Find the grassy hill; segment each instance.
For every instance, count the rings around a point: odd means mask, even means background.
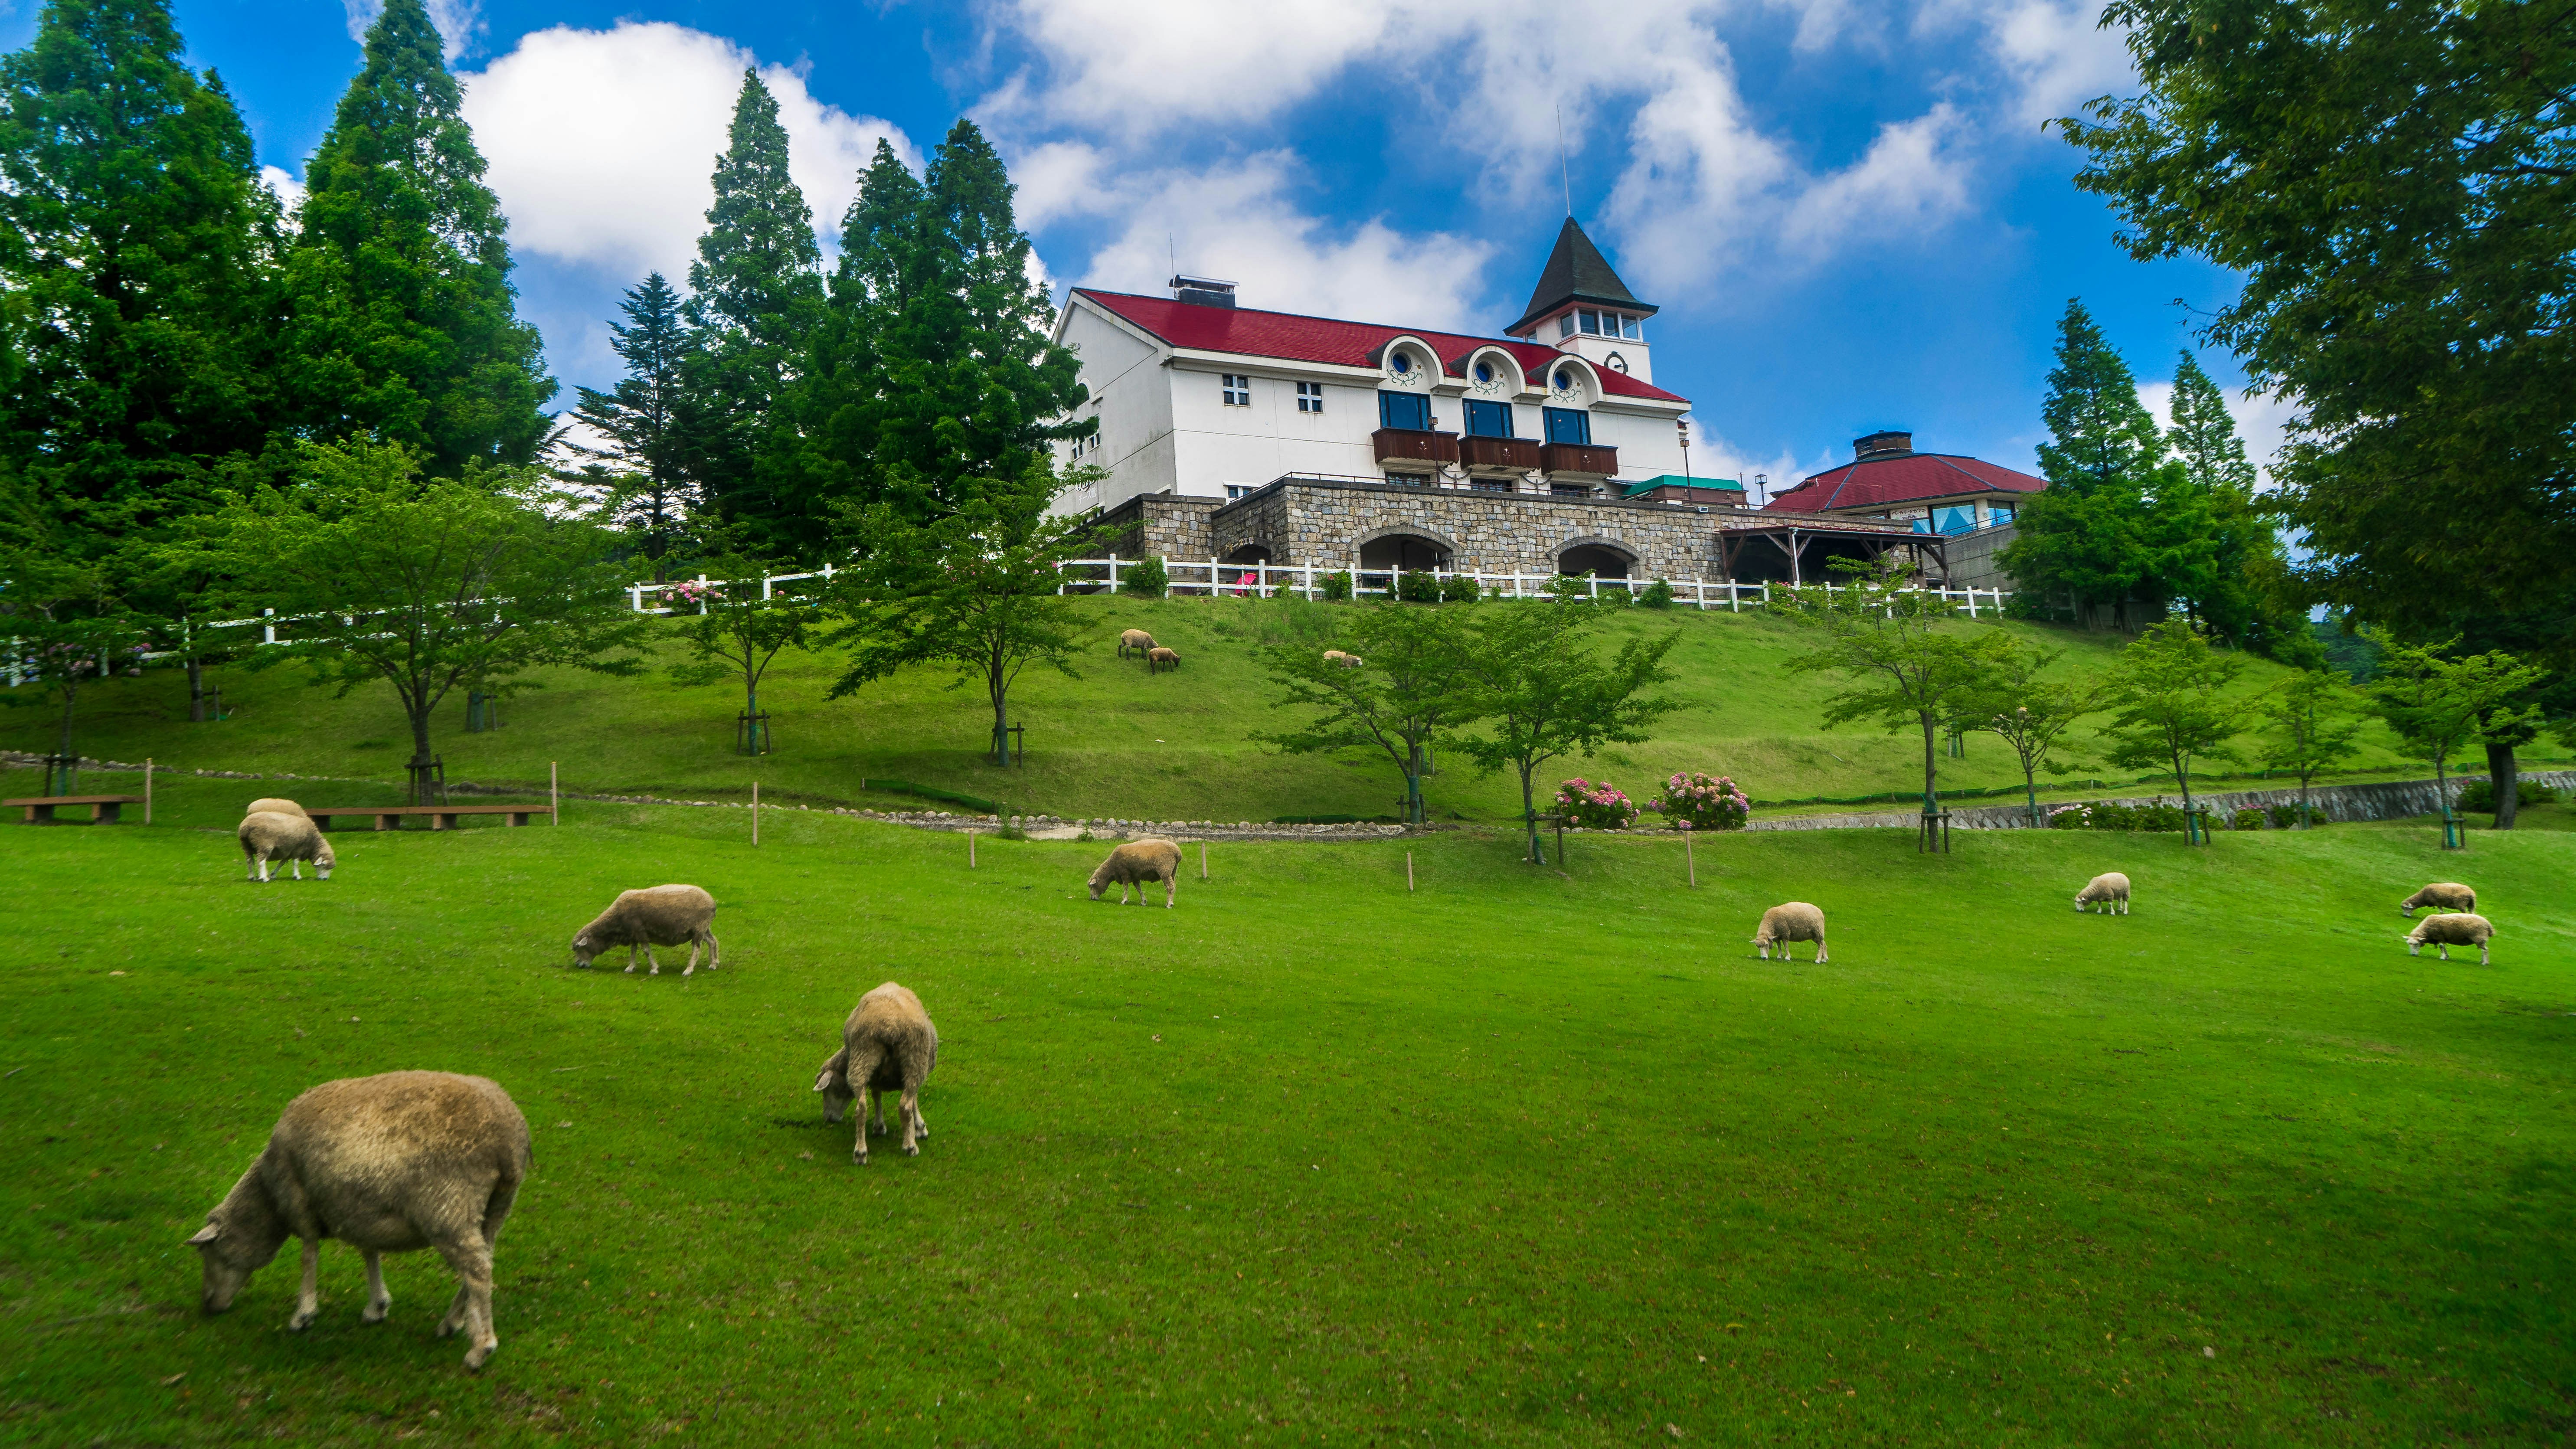
[[[1738,836],[1702,844],[1692,892],[1670,840],[1587,837],[1564,874],[1515,865],[1510,840],[1466,832],[1380,845],[1221,845],[1170,913],[1083,900],[1098,845],[988,842],[970,875],[959,839],[789,810],[750,849],[739,812],[585,805],[561,828],[343,835],[330,883],[245,885],[228,834],[238,784],[171,781],[160,826],[5,830],[14,890],[10,1011],[0,1018],[0,1308],[13,1349],[0,1414],[12,1442],[554,1444],[868,1442],[2415,1444],[2567,1442],[2568,1243],[2576,1236],[2576,917],[2568,833],[2485,836],[2447,856],[2421,826],[2177,839],[2014,832],[1927,860],[1901,831]],[[187,1235],[253,1155],[284,1102],[319,1080],[412,1066],[486,1073],[511,1090],[538,1133],[535,1168],[497,1255],[498,1358],[477,1378],[430,1332],[453,1284],[432,1254],[388,1258],[392,1320],[364,1327],[358,1259],[326,1246],[320,1321],[292,1335],[292,1247],[219,1319],[200,1318]],[[924,1152],[856,1167],[807,1088],[857,993],[891,976],[919,990],[943,1031]],[[726,967],[686,980],[566,968],[568,937],[617,888],[679,878],[715,891]],[[2395,898],[2437,878],[2468,879],[2502,929],[2493,966],[2406,955]],[[1758,961],[1743,943],[1761,906],[1795,895],[1831,918],[1830,963]],[[2136,878],[2134,916],[2077,916],[2067,898],[2095,870]]]
[[[950,673],[920,669],[833,704],[822,698],[839,661],[815,655],[783,657],[764,691],[779,749],[756,763],[731,754],[739,690],[673,687],[663,673],[626,681],[558,669],[503,707],[503,729],[467,735],[461,693],[442,708],[436,740],[451,779],[543,787],[549,761],[561,761],[566,789],[704,796],[745,793],[756,776],[768,798],[857,802],[863,778],[896,779],[957,790],[1043,812],[1117,817],[1257,819],[1314,814],[1380,815],[1393,811],[1401,784],[1381,759],[1278,756],[1246,739],[1267,722],[1276,695],[1254,656],[1264,638],[1284,639],[1280,606],[1254,600],[1079,600],[1096,640],[1077,680],[1037,669],[1024,676],[1014,708],[1028,727],[1028,763],[1005,773],[983,758],[990,717],[978,686],[952,690]],[[1836,683],[1784,668],[1808,643],[1798,626],[1766,615],[1628,610],[1613,616],[1611,636],[1677,628],[1678,711],[1650,743],[1564,763],[1550,775],[1607,778],[1642,800],[1672,771],[1732,773],[1758,801],[1885,792],[1909,801],[1920,788],[1919,741],[1866,729],[1820,730],[1820,704]],[[288,668],[259,674],[234,664],[218,671],[231,717],[218,724],[188,725],[183,677],[167,668],[93,687],[85,696],[78,744],[86,755],[181,766],[399,782],[410,739],[385,686],[334,699]],[[1494,820],[1517,812],[1515,788],[1501,777],[1478,780],[1462,764],[1428,782],[1433,811],[1445,817]],[[2018,773],[2000,742],[1970,736],[1964,758],[1943,760],[1946,787],[2017,785]],[[2069,652],[2063,668],[2102,669],[2120,645],[2115,637],[2039,625],[1999,626]],[[1114,659],[1115,634],[1123,627],[1145,627],[1184,657],[1180,671],[1149,678],[1141,664]],[[0,746],[42,754],[53,747],[51,710],[0,710]],[[2408,770],[2376,725],[2357,767]],[[2283,671],[2255,659],[2243,687],[2267,688]],[[0,785],[27,794],[36,776],[22,770]]]

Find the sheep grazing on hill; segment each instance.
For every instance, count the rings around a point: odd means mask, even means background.
[[[281,798],[263,798],[251,802],[244,812],[245,816],[261,813],[274,813],[305,817],[307,813],[295,800]]]
[[[1790,959],[1790,942],[1811,941],[1816,945],[1815,964],[1824,964],[1828,961],[1825,939],[1825,922],[1821,910],[1812,904],[1794,901],[1766,909],[1750,942],[1760,949],[1763,959],[1769,959],[1769,950],[1776,944],[1784,961]]]
[[[1180,659],[1176,652],[1167,647],[1158,646],[1149,650],[1146,655],[1150,674],[1167,668],[1176,670],[1180,665]]]
[[[1125,659],[1132,655],[1145,656],[1157,646],[1150,632],[1138,629],[1128,629],[1121,634],[1118,649],[1118,658]]]
[[[300,811],[291,815],[275,812],[249,814],[237,828],[237,837],[246,858],[246,878],[269,881],[271,862],[287,863],[295,878],[300,881],[300,862],[309,860],[316,864],[318,878],[327,880],[336,863],[332,848],[313,822]]]
[[[362,1252],[370,1290],[363,1321],[382,1322],[391,1304],[381,1270],[381,1255],[435,1248],[457,1272],[462,1284],[437,1332],[443,1337],[462,1330],[469,1340],[465,1366],[478,1370],[497,1348],[491,1308],[494,1245],[532,1162],[529,1126],[506,1092],[489,1079],[440,1072],[399,1071],[324,1083],[299,1095],[284,1109],[264,1150],[188,1242],[202,1253],[204,1311],[213,1315],[227,1311],[251,1275],[273,1259],[288,1236],[302,1239],[302,1284],[290,1330],[305,1330],[318,1314],[318,1258],[322,1239],[337,1238]]]
[[[694,885],[672,884],[626,891],[573,938],[574,966],[586,969],[595,957],[620,945],[631,952],[626,972],[632,974],[639,948],[655,975],[659,969],[652,947],[688,944],[692,952],[682,976],[694,974],[702,944],[708,955],[708,969],[715,970],[720,965],[720,948],[710,925],[718,904],[708,892]]]
[[[2476,908],[2476,893],[2470,886],[2457,883],[2433,883],[2424,886],[2400,904],[2401,914],[2412,918],[2417,908],[2434,909],[2447,912],[2474,912]]]
[[[825,1062],[812,1090],[825,1095],[827,1121],[837,1123],[859,1092],[867,1092],[869,1101],[859,1114],[852,1160],[858,1166],[868,1163],[868,1135],[886,1133],[881,1094],[891,1089],[900,1092],[901,1146],[906,1155],[919,1155],[915,1138],[929,1135],[919,1107],[919,1092],[937,1061],[937,1032],[915,992],[889,981],[865,994],[843,1024],[843,1047]]]
[[[2129,879],[2124,873],[2110,872],[2095,876],[2074,899],[2075,908],[2081,913],[2091,906],[2099,905],[2104,913],[2128,914],[2132,889]]]
[[[1147,883],[1159,880],[1166,885],[1166,908],[1173,907],[1181,857],[1179,846],[1167,839],[1147,837],[1117,846],[1089,877],[1090,899],[1098,901],[1109,884],[1117,884],[1121,891],[1120,905],[1126,904],[1129,885],[1135,885],[1137,904],[1145,903]]]
[[[2494,928],[2486,918],[2472,913],[2445,913],[2425,916],[2403,940],[2410,946],[2410,957],[2419,955],[2422,944],[2435,944],[2442,960],[2447,961],[2447,945],[2478,946],[2481,965],[2490,964],[2489,944],[2495,934]]]
[[[1337,649],[1325,651],[1322,658],[1327,666],[1354,669],[1363,667],[1365,661],[1359,656]]]

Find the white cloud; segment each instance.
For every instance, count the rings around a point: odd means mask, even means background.
[[[1018,33],[1045,58],[1048,74],[1043,80],[1022,76],[985,102],[987,111],[1031,113],[1056,123],[1133,134],[1193,121],[1262,119],[1298,102],[1393,34],[1413,45],[1425,39],[1415,27],[1426,0],[1307,0],[1269,6],[1257,13],[1202,0],[1006,0],[990,13],[993,23]]]
[[[452,62],[469,49],[478,35],[486,28],[478,0],[428,0],[427,7],[431,21],[441,36],[445,59]],[[364,42],[367,32],[383,11],[383,0],[343,0],[348,32],[352,40]]]
[[[262,165],[259,175],[259,182],[278,197],[288,223],[292,225],[306,194],[306,189],[301,182],[282,168],[272,165]]]
[[[1792,253],[1818,254],[1847,239],[1920,233],[1969,206],[1968,168],[1954,145],[1964,121],[1946,102],[1920,117],[1883,126],[1862,159],[1810,186],[1788,206],[1783,236]]]
[[[727,40],[673,24],[623,22],[607,32],[558,27],[529,34],[480,74],[466,74],[465,114],[487,159],[487,175],[511,222],[513,247],[629,276],[655,269],[681,280],[712,201],[711,171],[722,150],[743,72],[758,66],[753,54]],[[756,68],[778,103],[790,144],[790,170],[829,245],[879,138],[889,139],[909,165],[919,156],[902,132],[886,120],[849,114],[815,99],[796,70],[773,65]]]
[[[1994,59],[2015,84],[2008,118],[2027,133],[2051,119],[2076,113],[2083,102],[2134,88],[2135,81],[2124,29],[2105,29],[2098,24],[2099,6],[2086,0],[2004,0],[1985,14]]]
[[[2221,388],[2238,433],[2258,471],[2258,489],[2267,490],[2273,485],[2272,463],[2285,442],[2287,424],[2298,410],[2294,404],[2270,395],[2247,396],[2241,386]],[[2138,383],[2137,396],[2161,429],[2170,429],[2173,382],[2165,380]]]

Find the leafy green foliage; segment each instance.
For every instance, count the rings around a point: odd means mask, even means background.
[[[2103,733],[2109,762],[2126,768],[2153,768],[2171,774],[2181,792],[2185,812],[2193,808],[2189,774],[2196,759],[2239,760],[2232,742],[2243,730],[2257,706],[2229,689],[2246,667],[2242,656],[2219,651],[2186,620],[2174,619],[2151,627],[2123,652],[2111,671],[2105,702],[2115,714]]]
[[[2367,688],[2372,707],[2416,754],[2435,768],[2446,812],[2449,808],[2447,778],[2449,761],[2472,741],[2525,738],[2541,716],[2537,705],[2515,706],[2512,701],[2546,676],[2544,667],[2524,665],[2511,654],[2498,650],[2447,658],[2457,640],[2422,646],[2401,646],[2382,638],[2382,666]]]
[[[1304,640],[1264,649],[1263,666],[1280,688],[1279,708],[1312,713],[1301,723],[1278,731],[1255,731],[1251,737],[1291,755],[1358,749],[1376,751],[1394,765],[1405,781],[1404,819],[1418,823],[1428,818],[1421,782],[1435,744],[1478,719],[1465,627],[1456,611],[1406,609],[1383,603],[1361,606],[1348,621],[1346,647],[1366,662],[1359,668],[1344,667],[1323,657],[1325,651]]]
[[[2299,781],[2301,793],[2298,818],[2303,829],[2315,815],[2308,799],[2315,775],[2351,757],[2358,750],[2362,721],[2349,707],[2354,693],[2338,674],[2321,671],[2303,671],[2263,699],[2263,709],[2273,726],[2264,743],[2264,759],[2270,767],[2290,771]]]
[[[2063,658],[2064,650],[2032,650],[2005,636],[2006,646],[1988,652],[1975,684],[1955,721],[1961,727],[1994,735],[2010,749],[2023,774],[2033,826],[2042,824],[2036,793],[2036,775],[2043,771],[2060,777],[2071,772],[2073,765],[2058,758],[2068,731],[2079,720],[2099,710],[2102,688],[2096,681],[2049,679],[2042,676]]]
[[[1679,638],[1677,630],[1653,639],[1631,637],[1606,659],[1592,643],[1600,615],[1595,611],[1551,600],[1480,609],[1467,639],[1465,670],[1470,695],[1464,707],[1483,724],[1483,733],[1462,736],[1455,746],[1487,773],[1510,768],[1518,774],[1530,862],[1541,862],[1536,825],[1534,775],[1547,761],[1578,752],[1588,757],[1606,744],[1642,742],[1651,723],[1679,706],[1671,698],[1642,693],[1674,678],[1662,663]]]
[[[1144,598],[1162,598],[1169,590],[1168,572],[1160,557],[1148,556],[1132,563],[1122,563],[1119,569],[1118,592]]]
[[[736,681],[745,689],[744,714],[760,715],[759,687],[767,671],[782,650],[809,648],[822,615],[815,604],[774,589],[764,598],[759,580],[767,570],[762,562],[739,553],[719,553],[701,560],[703,570],[728,581],[720,584],[683,583],[664,591],[673,606],[697,611],[684,627],[687,655],[670,673],[675,682],[686,686]]]
[[[693,440],[694,402],[688,387],[688,369],[696,360],[699,338],[687,325],[680,297],[658,271],[624,294],[620,308],[627,321],[609,323],[613,344],[628,373],[610,392],[581,387],[575,417],[608,440],[605,447],[581,450],[608,463],[618,474],[609,499],[610,516],[637,533],[660,581],[678,530],[700,499],[687,469]]]
[[[301,411],[305,436],[330,439],[357,433],[411,449],[433,476],[454,477],[470,463],[521,465],[535,459],[552,421],[541,409],[556,389],[544,370],[541,337],[516,314],[504,217],[483,178],[484,164],[461,112],[461,95],[422,0],[388,0],[365,40],[365,65],[339,103],[332,126],[307,166],[307,189],[285,275],[293,309],[280,362]]]

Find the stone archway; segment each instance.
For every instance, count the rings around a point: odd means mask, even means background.
[[[1641,561],[1635,551],[1613,540],[1592,538],[1573,541],[1560,547],[1556,554],[1557,573],[1575,577],[1594,575],[1604,579],[1629,579]]]

